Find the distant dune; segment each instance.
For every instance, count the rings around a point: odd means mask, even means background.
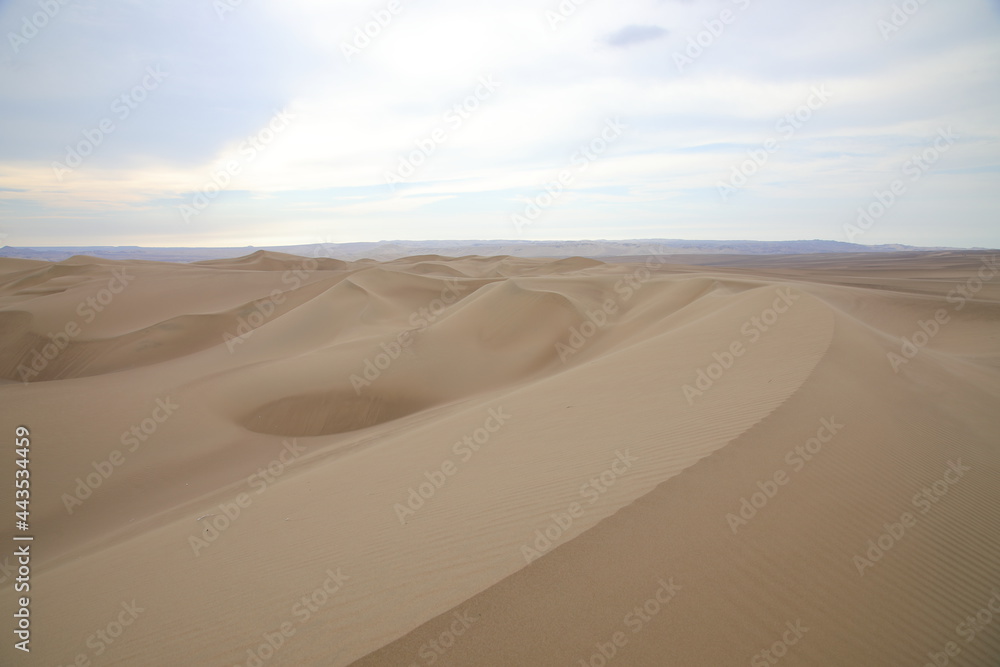
[[[392,241],[345,243],[320,243],[256,249],[252,247],[234,248],[165,248],[132,246],[44,247],[0,247],[0,257],[62,261],[74,255],[86,255],[108,259],[189,262],[243,257],[249,253],[264,251],[308,257],[330,257],[348,261],[366,259],[385,261],[427,255],[454,257],[507,255],[530,258],[565,258],[576,256],[604,259],[623,256],[710,254],[715,255],[760,255],[826,253],[852,253],[951,250],[947,248],[920,248],[898,244],[869,246],[847,242],[816,240],[782,241],[637,239],[625,241],[598,240],[570,241],[483,240],[477,241]]]
[[[809,253],[829,242],[793,242],[765,251],[749,242],[679,246],[657,242],[517,245],[550,258],[473,251],[461,242],[389,258],[370,246],[327,255],[244,249],[241,256],[156,255],[153,249],[110,249],[131,259],[77,256],[68,248],[0,259],[0,399],[8,444],[17,425],[31,429],[32,622],[37,634],[29,664],[7,639],[0,647],[0,664],[71,665],[82,655],[94,665],[220,665],[691,666],[1000,664],[1000,254],[970,251]],[[10,630],[16,597],[5,573],[1,608]],[[1,479],[15,479],[15,456],[0,457]],[[0,532],[11,546],[13,519]],[[397,241],[386,255],[413,249]]]

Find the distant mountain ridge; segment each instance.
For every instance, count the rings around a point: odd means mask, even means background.
[[[289,246],[201,247],[79,246],[49,247],[0,247],[0,256],[51,261],[63,261],[75,255],[84,255],[106,259],[187,262],[240,257],[262,249],[309,257],[328,257],[351,261],[360,259],[391,260],[414,255],[433,254],[448,256],[464,256],[471,255],[563,258],[577,256],[597,259],[615,257],[662,254],[777,255],[827,253],[853,253],[962,250],[958,248],[909,246],[900,244],[868,245],[826,240],[801,240],[787,241],[637,239],[633,240],[530,241],[522,240],[444,240],[414,241],[402,240],[371,242],[302,244]]]

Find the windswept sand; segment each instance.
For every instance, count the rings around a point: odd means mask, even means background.
[[[1000,665],[1000,256],[957,252],[740,258],[624,260],[412,257],[389,262],[343,261],[258,252],[245,258],[184,264],[71,258],[60,263],[0,258],[0,403],[10,451],[18,424],[31,428],[32,639],[30,656],[13,649],[14,547],[0,550],[1,664],[23,665],[568,665],[854,665]],[[10,509],[0,540],[12,546],[15,455],[0,456],[0,504]]]

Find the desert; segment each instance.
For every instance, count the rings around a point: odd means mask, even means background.
[[[4,429],[30,431],[31,499],[31,663],[61,665],[400,665],[937,664],[993,664],[1000,656],[996,562],[998,530],[998,255],[978,252],[704,258],[710,265],[682,264],[683,256],[653,254],[619,259],[416,256],[389,261],[346,261],[260,251],[237,259],[176,263],[74,257],[60,262],[0,259]],[[5,555],[6,591],[15,584],[16,558]],[[11,642],[3,643],[4,663],[23,664]],[[15,457],[6,456],[0,474],[15,478]]]

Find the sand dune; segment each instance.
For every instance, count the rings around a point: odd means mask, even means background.
[[[1,664],[192,665],[849,665],[1000,665],[1000,265],[990,253],[956,252],[692,259],[624,258],[620,261],[425,255],[390,261],[315,259],[261,250],[245,257],[181,264],[72,257],[60,263],[0,258],[0,397],[7,434],[26,424],[32,433],[32,652],[26,657],[7,640],[0,648]],[[4,616],[14,614],[14,576],[0,570]],[[14,454],[0,460],[0,476],[14,479]]]

